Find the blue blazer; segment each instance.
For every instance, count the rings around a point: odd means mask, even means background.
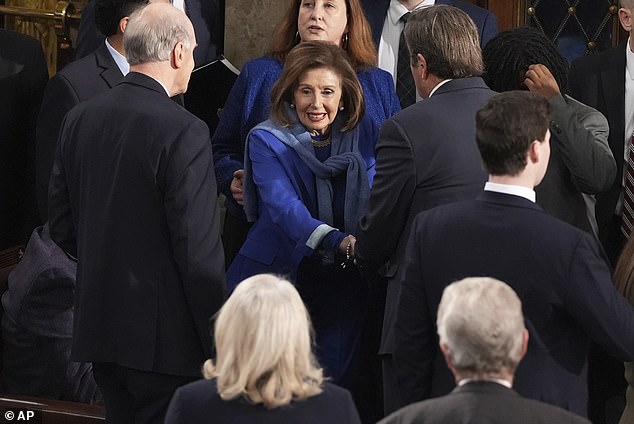
[[[280,76],[283,64],[273,58],[264,56],[246,63],[230,93],[224,108],[222,117],[212,139],[214,150],[214,162],[219,189],[227,196],[228,213],[241,214],[241,207],[234,202],[229,188],[235,171],[244,167],[244,143],[250,130],[270,117],[270,96],[271,88]],[[396,95],[391,74],[377,68],[372,68],[357,74],[361,84],[366,104],[366,112],[359,126],[361,132],[360,137],[369,137],[374,144],[378,136],[378,130],[383,122],[401,109]]]
[[[259,206],[257,219],[251,228],[245,242],[227,272],[227,285],[230,292],[243,279],[259,273],[274,273],[289,276],[293,281],[300,261],[314,252],[309,240],[317,228],[325,223],[316,218],[318,208],[315,184],[315,175],[295,151],[267,131],[256,128],[249,136],[249,160],[252,164],[253,179],[257,187]],[[369,183],[372,181],[375,166],[373,137],[359,137],[359,151],[365,162]]]
[[[472,18],[478,29],[479,33],[481,46],[484,47],[488,41],[498,33],[497,20],[495,15],[487,10],[477,6],[458,0],[436,0],[435,4],[438,5],[442,4],[456,7],[466,12]],[[386,15],[389,8],[390,0],[361,0],[362,6],[372,29],[373,39],[378,49],[378,47]]]
[[[600,253],[598,245],[592,236],[547,214],[537,205],[522,197],[485,191],[475,200],[445,205],[421,214],[415,219],[400,280],[401,286],[395,330],[394,362],[403,399],[407,403],[447,394],[456,384],[438,348],[435,323],[438,306],[444,288],[453,281],[472,276],[490,276],[508,283],[522,300],[526,324],[530,335],[527,354],[520,364],[515,375],[514,387],[521,395],[556,405],[583,416],[587,416],[587,357],[590,340],[594,341],[610,354],[622,360],[632,360],[634,356],[634,309],[613,287],[610,270]]]

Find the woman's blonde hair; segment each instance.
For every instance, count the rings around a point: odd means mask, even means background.
[[[219,312],[215,324],[215,340],[217,353],[215,363],[211,360],[206,361],[202,372],[207,379],[217,378],[218,391],[222,399],[229,400],[242,395],[254,403],[261,403],[268,408],[274,408],[321,393],[323,374],[314,357],[311,348],[311,328],[308,313],[297,291],[291,283],[279,277],[268,274],[261,274],[246,279],[240,283]]]

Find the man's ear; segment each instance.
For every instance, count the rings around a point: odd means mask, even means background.
[[[523,338],[522,343],[522,347],[520,359],[524,358],[528,348],[529,334],[528,330],[524,327],[522,338]]]
[[[541,142],[538,140],[534,140],[531,144],[529,149],[528,158],[529,159],[531,163],[536,163],[540,158],[542,153],[541,150]]]
[[[118,31],[121,35],[122,34],[124,33],[126,28],[129,21],[129,17],[125,16],[127,17],[123,17],[119,22],[118,27]]]
[[[624,30],[628,33],[632,31],[633,22],[632,16],[632,12],[630,9],[622,7],[618,11],[619,19],[620,23]]]
[[[185,48],[183,42],[178,42],[172,51],[172,66],[177,69],[181,68],[182,67],[185,60]]]
[[[424,79],[429,75],[425,57],[421,54],[419,53],[415,55],[418,63],[414,66],[417,68],[415,72],[419,73],[420,77]]]

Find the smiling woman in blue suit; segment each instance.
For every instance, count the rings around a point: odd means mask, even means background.
[[[219,188],[227,197],[227,211],[223,234],[226,260],[229,264],[246,238],[247,225],[242,208],[242,186],[244,163],[244,147],[247,135],[253,127],[269,118],[271,107],[271,88],[280,76],[288,53],[295,46],[303,42],[319,40],[335,44],[345,50],[361,84],[366,106],[360,125],[361,137],[374,144],[378,138],[378,130],[384,121],[400,110],[391,74],[377,68],[377,55],[370,27],[358,0],[288,0],[288,10],[276,29],[268,54],[245,64],[227,99],[220,122],[212,138],[214,150],[214,165]]]
[[[254,223],[249,232],[247,239],[227,273],[229,291],[244,278],[263,272],[287,275],[296,285],[311,314],[316,329],[316,354],[333,382],[354,390],[358,380],[358,354],[367,287],[356,268],[348,259],[358,219],[365,209],[374,168],[374,140],[362,136],[359,123],[364,115],[365,105],[361,85],[344,51],[334,44],[313,41],[301,43],[289,53],[282,74],[272,90],[272,118],[256,126],[247,137],[244,187],[246,216]]]

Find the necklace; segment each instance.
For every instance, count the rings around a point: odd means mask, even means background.
[[[326,147],[326,146],[330,145],[331,140],[330,137],[326,137],[328,138],[321,140],[317,140],[313,139],[312,142],[312,146],[318,148]]]

